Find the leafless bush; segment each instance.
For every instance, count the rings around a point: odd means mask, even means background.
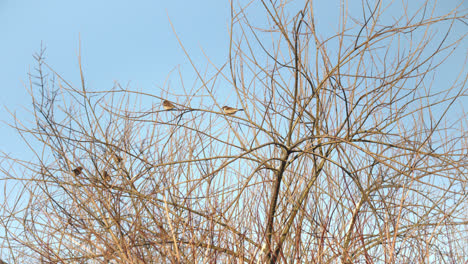
[[[174,97],[167,88],[158,94],[148,94],[117,86],[107,91],[96,91],[87,87],[83,73],[81,87],[74,87],[47,65],[41,53],[36,56],[38,67],[30,79],[34,125],[24,124],[16,119],[15,126],[37,158],[32,162],[4,155],[2,169],[6,192],[1,212],[4,257],[15,263],[326,263],[462,263],[468,261],[467,212],[468,174],[467,117],[460,105],[467,99],[466,70],[458,64],[459,77],[444,87],[432,87],[441,66],[464,41],[466,35],[452,36],[451,28],[457,23],[466,24],[466,11],[458,8],[444,15],[435,15],[435,6],[429,1],[401,11],[400,17],[389,18],[386,12],[396,3],[363,3],[363,17],[352,17],[341,8],[340,30],[335,33],[318,31],[311,1],[298,10],[288,7],[287,3],[261,1],[238,7],[232,2],[230,57],[224,66],[209,64],[216,73],[209,77],[192,63],[198,78],[192,89],[185,89],[187,95]],[[230,106],[246,110],[230,115],[224,114],[216,87],[229,82],[235,95]],[[249,8],[261,8],[269,23],[258,27],[248,13]],[[164,110],[162,101],[171,100],[175,109]],[[447,31],[434,33],[444,25]]]

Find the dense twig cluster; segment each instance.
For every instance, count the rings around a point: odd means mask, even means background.
[[[452,23],[467,19],[456,10],[441,16],[427,16],[430,1],[415,11],[407,10],[391,24],[384,22],[385,4],[379,1],[351,26],[348,15],[343,15],[340,33],[325,35],[318,34],[312,3],[308,2],[290,18],[286,3],[261,2],[269,23],[268,28],[257,27],[249,19],[246,7],[232,8],[232,35],[228,67],[215,68],[215,76],[205,77],[194,67],[199,78],[195,88],[173,102],[166,100],[168,91],[150,95],[117,87],[109,91],[93,91],[86,86],[83,74],[80,89],[71,85],[44,62],[42,53],[37,56],[37,73],[30,78],[35,122],[33,127],[17,122],[17,132],[26,138],[37,159],[31,162],[4,156],[14,170],[2,165],[4,185],[17,191],[6,193],[0,213],[3,233],[2,253],[13,263],[406,263],[439,262],[461,263],[467,260],[467,229],[468,155],[466,114],[453,106],[467,96],[465,69],[461,70],[460,79],[434,91],[430,87],[439,65],[465,37],[449,42],[444,37],[434,49],[427,31],[445,21]],[[222,106],[213,88],[222,80],[230,85],[243,109]],[[144,103],[131,109],[133,102],[161,102],[162,109],[147,108]],[[202,102],[193,100],[194,95],[204,98]]]

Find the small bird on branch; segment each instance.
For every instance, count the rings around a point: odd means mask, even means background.
[[[80,165],[79,167],[76,168],[71,171],[74,173],[74,176],[77,176],[81,174],[83,169]]]
[[[224,113],[225,114],[229,115],[233,115],[237,112],[240,111],[244,111],[244,109],[239,109],[227,106],[223,106],[222,109]]]
[[[114,162],[115,160],[116,164],[120,164],[123,160],[123,158],[116,154],[113,154]]]
[[[108,182],[111,181],[111,177],[107,171],[103,171],[102,173],[102,177],[104,181]]]
[[[177,109],[175,105],[171,102],[167,100],[164,100],[162,105],[165,110],[170,110]]]

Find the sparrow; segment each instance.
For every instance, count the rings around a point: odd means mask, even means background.
[[[239,111],[244,111],[244,109],[238,109],[226,106],[223,106],[222,109],[224,113],[228,115],[232,115]]]
[[[166,110],[169,110],[176,109],[175,105],[169,101],[168,100],[164,100],[162,106],[163,104],[163,108]]]
[[[114,161],[118,164],[120,164],[123,160],[123,158],[116,154],[113,155]]]
[[[76,168],[71,171],[74,173],[74,176],[77,176],[81,174],[83,169],[80,165],[79,167]]]
[[[103,180],[107,181],[105,182],[111,181],[111,177],[107,171],[103,171],[102,174]]]

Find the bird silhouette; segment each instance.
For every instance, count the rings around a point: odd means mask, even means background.
[[[163,108],[166,110],[169,110],[176,109],[175,105],[171,102],[167,100],[164,100],[162,106],[163,104]]]
[[[227,106],[223,106],[222,109],[224,113],[228,115],[232,115],[239,111],[244,111],[244,109],[239,109]]]
[[[105,180],[107,182],[111,181],[111,177],[107,171],[103,171],[102,174],[103,180]]]
[[[113,155],[114,161],[117,163],[115,164],[120,164],[123,160],[123,158],[116,154]]]
[[[76,168],[71,171],[74,173],[74,176],[77,176],[81,174],[83,169],[80,165],[79,167]]]

